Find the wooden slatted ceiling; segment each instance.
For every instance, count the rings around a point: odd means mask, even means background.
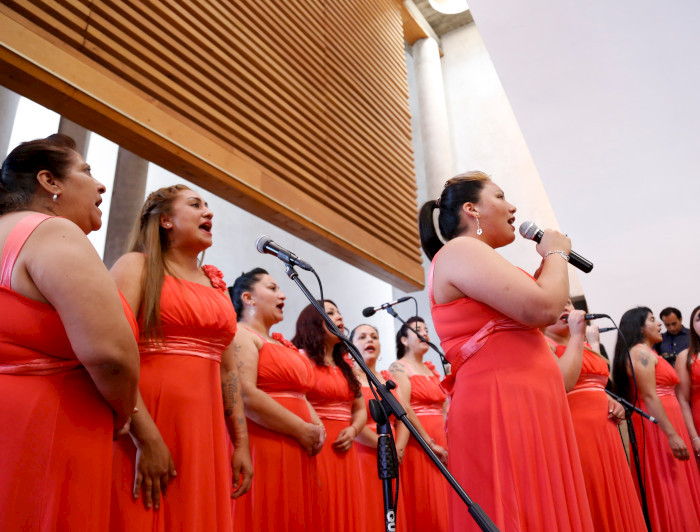
[[[229,150],[259,169],[265,179],[246,182],[236,167],[222,168],[229,180],[205,171],[209,165],[183,164],[181,150],[172,149],[172,161],[158,150],[147,150],[134,138],[120,144],[153,161],[149,154],[159,153],[160,164],[174,171],[186,169],[186,177],[259,215],[263,213],[323,248],[341,253],[346,259],[402,287],[422,286],[423,278],[416,226],[416,196],[400,2],[396,0],[205,0],[115,1],[93,0],[4,0],[1,13],[37,31],[37,39],[45,39],[83,62],[86,67],[106,72],[136,98],[143,98],[218,149]],[[69,115],[72,107],[62,102],[63,114],[110,138],[110,130],[98,120]],[[341,224],[316,215],[319,206],[345,219]],[[165,148],[173,129],[157,131]],[[250,187],[264,194],[261,207]],[[52,106],[57,97],[46,97],[45,105]],[[210,155],[195,152],[206,163]],[[91,94],[92,87],[76,87]]]

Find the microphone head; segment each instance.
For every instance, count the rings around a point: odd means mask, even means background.
[[[268,243],[272,241],[272,238],[267,235],[262,235],[257,239],[255,244],[256,248],[259,253],[265,253],[265,247]]]
[[[524,221],[520,226],[519,231],[522,237],[527,238],[525,239],[533,240],[539,229],[535,223],[531,221]]]
[[[376,312],[374,308],[372,307],[365,307],[367,308],[363,309],[362,313],[364,317],[369,317],[373,316]]]

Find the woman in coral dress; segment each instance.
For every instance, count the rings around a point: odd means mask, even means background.
[[[311,361],[278,333],[270,333],[270,327],[282,321],[285,296],[276,282],[264,269],[256,268],[240,276],[229,290],[239,319],[239,328],[234,342],[248,421],[249,441],[255,476],[251,491],[244,497],[234,502],[234,530],[258,530],[297,531],[316,530],[318,479],[315,455],[319,453],[324,443],[325,431],[321,421],[305,396],[313,384],[314,375]]]
[[[125,426],[136,403],[139,368],[135,318],[120,296],[102,261],[85,235],[101,226],[101,213],[98,207],[106,188],[91,176],[90,169],[67,136],[53,135],[47,138],[24,143],[13,150],[3,164],[0,185],[0,402],[0,531],[102,531],[108,527],[113,433]]]
[[[700,351],[700,306],[694,309],[691,315],[690,340],[689,348],[679,354],[675,364],[675,369],[679,377],[679,383],[676,388],[676,394],[679,401],[692,446],[692,450],[700,469],[700,363],[697,356]]]
[[[646,528],[641,506],[635,490],[630,470],[617,426],[624,420],[625,414],[624,408],[605,393],[609,372],[607,360],[590,349],[590,345],[585,342],[586,325],[583,311],[575,310],[570,300],[557,323],[546,328],[545,335],[560,361],[579,450],[590,508],[595,530],[602,532],[643,532]]]
[[[427,340],[428,332],[423,319],[419,317],[411,317],[399,330],[396,337],[397,361],[390,366],[391,375],[396,380],[402,402],[410,405],[418,420],[416,427],[438,457],[447,463],[447,442],[444,425],[444,417],[447,396],[440,386],[440,378],[431,362],[422,362],[429,345],[420,340],[409,326],[414,328]],[[401,458],[400,479],[407,516],[406,530],[413,531],[428,529],[439,531],[448,531],[448,494],[450,489],[446,480],[415,439],[409,436],[406,431],[397,435],[397,448]]]
[[[363,498],[361,478],[358,473],[360,466],[354,440],[365,425],[367,417],[359,383],[345,357],[347,352],[340,340],[327,329],[322,318],[312,305],[308,305],[300,314],[296,324],[296,332],[293,343],[305,352],[313,364],[314,385],[307,393],[307,397],[324,424],[326,432],[326,443],[317,458],[320,486],[315,502],[319,518],[319,529],[337,532],[348,532],[367,530],[367,511],[362,506]],[[334,303],[326,299],[323,307],[339,329],[343,331],[343,319]]]
[[[210,532],[232,530],[230,497],[242,494],[249,488],[252,470],[247,444],[247,433],[232,344],[236,328],[235,314],[220,271],[211,266],[199,267],[198,255],[211,245],[212,213],[197,192],[180,185],[161,189],[150,194],[142,210],[133,249],[113,266],[112,273],[134,312],[138,314],[141,331],[140,345],[141,365],[139,412],[132,417],[130,438],[122,438],[114,449],[114,485],[110,523],[112,531],[156,531],[179,530]],[[227,425],[236,449],[230,465],[226,439]]]
[[[421,245],[432,262],[428,283],[433,321],[455,378],[447,423],[449,470],[502,531],[549,530],[588,531],[593,530],[573,427],[560,370],[539,328],[552,324],[559,317],[568,297],[567,259],[571,244],[567,236],[545,229],[536,250],[544,257],[534,279],[505,260],[495,249],[514,242],[515,207],[506,201],[503,191],[483,172],[467,172],[447,181],[438,201],[428,201],[420,210]],[[478,530],[463,501],[450,493],[450,529],[454,531]],[[433,223],[433,212],[437,207],[440,233],[447,243],[443,245]]]
[[[619,330],[624,339],[619,336],[616,344],[613,371],[617,394],[634,404],[638,401],[639,407],[658,420],[658,424],[654,424],[638,415],[632,416],[642,464],[644,485],[651,524],[653,532],[668,532],[682,530],[700,530],[700,474],[695,463],[689,460],[689,451],[692,447],[675,390],[679,380],[671,365],[651,348],[661,340],[661,325],[647,307],[639,307],[626,311],[620,321]],[[631,369],[628,359],[626,345],[630,345]],[[637,484],[637,477],[632,460],[633,478]],[[636,388],[633,380],[632,368],[636,382]]]

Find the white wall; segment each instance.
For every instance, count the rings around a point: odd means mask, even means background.
[[[582,3],[556,0],[507,1],[470,0],[470,7],[511,103],[562,228],[572,236],[575,249],[596,263],[592,273],[580,276],[592,312],[610,313],[617,321],[625,310],[639,304],[650,306],[656,314],[665,306],[676,306],[683,312],[686,326],[691,309],[700,303],[697,278],[700,256],[697,240],[700,154],[700,39],[697,29],[700,3],[675,0],[662,3],[594,0]],[[608,336],[605,343],[611,348],[615,338]]]

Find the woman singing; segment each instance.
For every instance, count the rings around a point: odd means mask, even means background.
[[[675,369],[679,377],[679,383],[676,388],[676,392],[688,431],[694,455],[700,468],[700,362],[698,362],[698,354],[700,350],[700,305],[693,310],[691,315],[690,340],[689,349],[681,351],[676,360]]]
[[[232,527],[230,496],[237,497],[249,489],[252,473],[245,419],[232,343],[236,329],[236,317],[220,271],[212,266],[200,266],[198,256],[212,244],[212,213],[198,193],[182,185],[161,188],[149,195],[142,209],[132,250],[117,261],[112,273],[134,312],[138,315],[140,327],[141,374],[138,413],[132,416],[130,439],[122,438],[115,449],[114,480],[110,530],[117,531],[230,531]],[[231,464],[229,462],[226,435],[227,425],[235,448]]]
[[[359,383],[345,357],[347,352],[339,339],[328,330],[322,318],[311,304],[301,311],[296,324],[296,333],[292,343],[305,352],[313,364],[314,374],[314,385],[306,395],[324,424],[327,434],[327,440],[317,459],[320,481],[320,490],[315,501],[320,520],[319,529],[337,532],[352,532],[367,529],[366,510],[361,504],[363,502],[359,460],[353,442],[364,426],[367,418]],[[326,300],[323,307],[339,329],[343,331],[343,319],[333,301]]]
[[[544,257],[535,278],[516,268],[494,250],[514,241],[515,207],[506,201],[504,192],[483,172],[467,172],[447,181],[438,201],[428,201],[420,211],[421,246],[432,261],[428,284],[433,320],[455,378],[447,424],[449,467],[456,478],[501,530],[515,531],[536,530],[593,530],[575,438],[561,373],[542,333],[537,329],[557,321],[568,298],[567,258],[570,251],[570,239],[557,232],[546,229],[536,250]],[[450,526],[453,531],[478,530],[461,499],[450,494]],[[448,242],[443,245],[433,224],[433,211],[437,209],[440,234]]]
[[[89,166],[75,150],[75,141],[63,135],[21,143],[5,159],[0,176],[0,315],[0,531],[39,530],[44,531],[107,530],[109,519],[113,432],[124,428],[136,404],[139,369],[136,320],[86,235],[102,226],[99,206],[106,188],[91,175]]]
[[[650,520],[654,532],[668,532],[682,530],[700,530],[700,476],[696,464],[690,462],[688,450],[691,444],[675,390],[679,380],[671,365],[651,348],[654,344],[661,341],[661,325],[647,307],[638,307],[624,312],[619,325],[619,333],[615,349],[613,376],[618,395],[634,404],[638,396],[640,407],[658,420],[658,425],[633,414],[634,427],[640,455],[643,459],[643,475]],[[630,367],[626,346],[629,346],[632,363]],[[635,390],[632,370],[636,381]],[[632,477],[637,481],[637,476],[635,472]]]
[[[318,475],[314,456],[320,452],[325,440],[325,432],[322,422],[307,400],[305,395],[314,384],[314,372],[310,360],[278,333],[270,333],[270,327],[282,321],[285,296],[276,282],[264,269],[256,268],[238,277],[230,290],[234,306],[239,319],[239,328],[234,341],[239,368],[249,432],[250,447],[256,477],[249,495],[236,502],[234,513],[234,530],[305,531],[315,529],[317,507]]]

